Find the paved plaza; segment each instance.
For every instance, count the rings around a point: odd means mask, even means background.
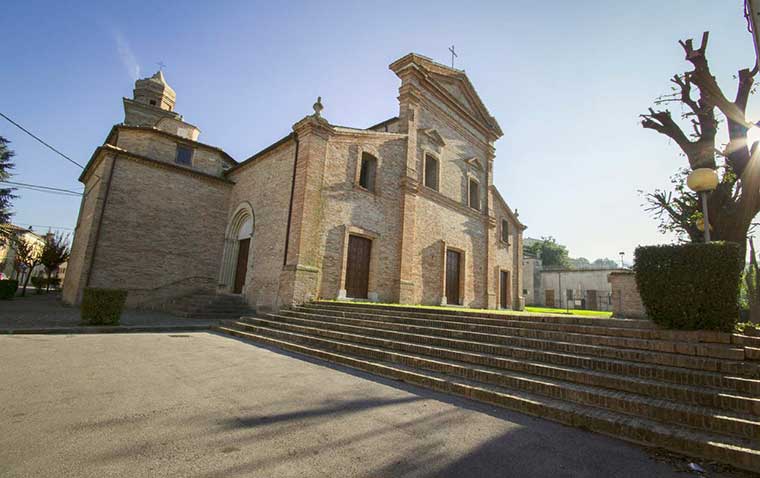
[[[684,476],[686,461],[658,459],[649,451],[618,440],[437,393],[296,356],[281,353],[213,333],[170,334],[38,335],[0,336],[0,476],[154,477],[159,476],[196,477],[236,476],[287,477],[343,476],[372,477],[579,477]]]

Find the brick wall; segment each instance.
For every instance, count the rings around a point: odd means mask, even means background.
[[[121,154],[116,159],[97,243],[89,286],[94,287],[109,287],[127,289],[129,306],[159,306],[171,297],[180,296],[198,290],[213,291],[216,287],[224,236],[226,212],[231,183],[183,171],[154,162],[136,160]],[[77,276],[69,271],[67,278]]]
[[[220,230],[225,231],[231,216],[244,201],[250,204],[254,217],[254,232],[251,242],[248,264],[248,272],[244,294],[249,304],[262,308],[275,308],[278,304],[278,294],[283,263],[288,211],[289,206],[295,149],[295,141],[290,141],[232,172],[227,177],[236,184],[232,188],[228,210],[224,215],[226,222]]]
[[[635,274],[631,271],[617,271],[609,273],[608,278],[612,291],[613,317],[638,318],[646,318],[646,310],[641,300],[635,280]]]

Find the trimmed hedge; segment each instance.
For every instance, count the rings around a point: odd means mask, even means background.
[[[635,250],[635,262],[636,282],[644,305],[650,318],[656,323],[666,328],[688,330],[713,330],[732,332],[739,316],[738,300],[740,276],[744,263],[738,243],[712,242],[707,244],[699,243],[680,245],[641,246]]]
[[[46,286],[46,278],[45,278],[41,276],[34,276],[32,277],[31,277],[30,281],[32,285],[36,290],[37,295],[38,294],[42,294],[45,290],[44,290]]]
[[[18,280],[0,280],[0,300],[12,299],[15,295],[18,288]]]
[[[81,317],[83,325],[119,325],[120,317],[127,295],[127,291],[123,290],[115,289],[85,288],[81,308]]]

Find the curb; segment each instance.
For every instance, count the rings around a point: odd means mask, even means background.
[[[34,328],[0,329],[0,335],[42,334],[93,334],[116,333],[128,333],[151,332],[155,333],[168,332],[182,332],[205,331],[214,329],[218,324],[209,324],[205,325],[187,325],[159,326],[90,326],[64,327]]]

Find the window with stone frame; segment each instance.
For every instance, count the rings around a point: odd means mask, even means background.
[[[439,189],[439,166],[438,159],[430,154],[425,154],[424,175],[424,185],[429,188],[438,191]]]
[[[359,179],[359,185],[363,188],[374,193],[375,188],[377,165],[377,159],[367,152],[363,152],[361,157]]]
[[[184,145],[178,144],[176,150],[175,163],[180,165],[191,166],[192,164],[193,149],[189,147]]]
[[[509,244],[509,224],[507,219],[502,219],[501,222],[501,241],[507,244]]]
[[[471,178],[469,179],[468,194],[469,192],[468,202],[468,206],[476,210],[480,210],[480,195],[479,184],[477,180]]]

